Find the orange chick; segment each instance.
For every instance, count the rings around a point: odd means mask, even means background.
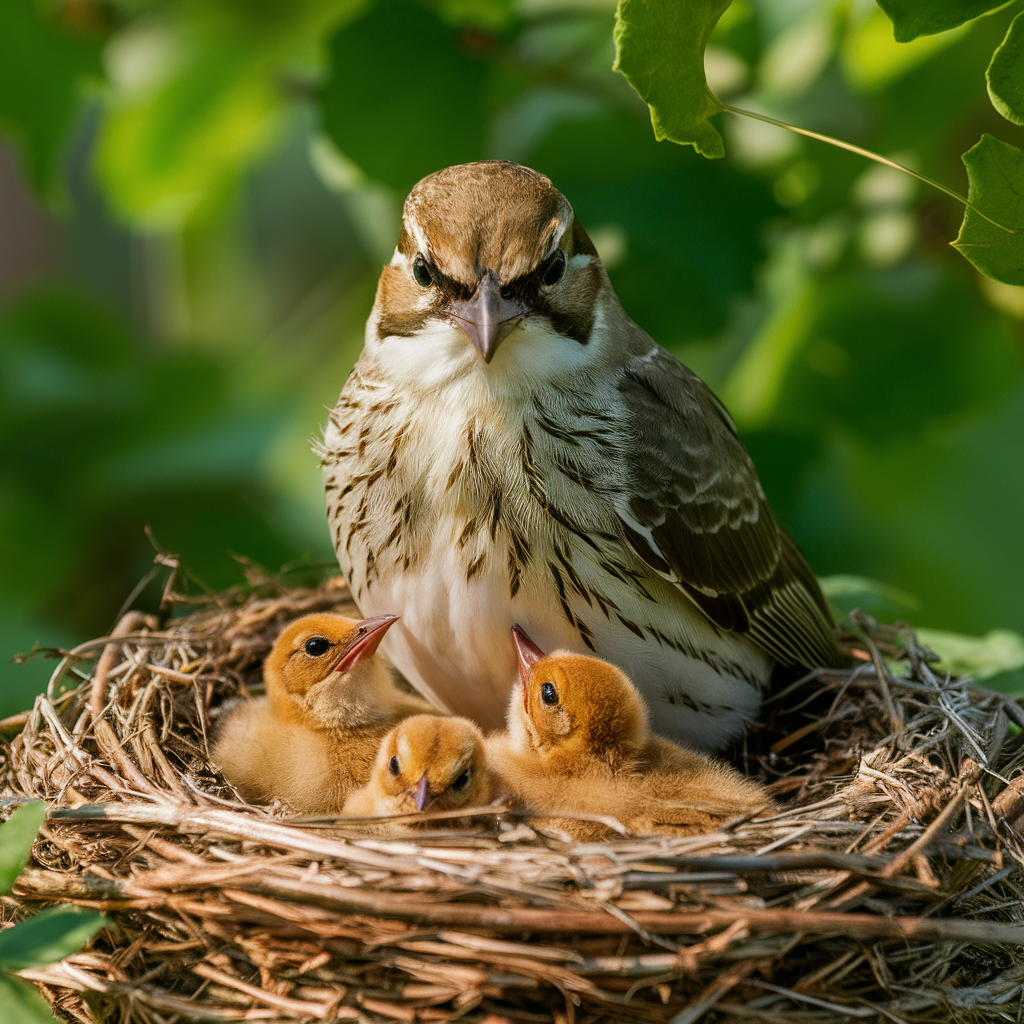
[[[279,798],[303,814],[340,814],[349,794],[368,780],[381,738],[401,719],[431,710],[423,700],[399,691],[386,662],[375,651],[396,616],[388,615],[358,621],[331,614],[313,614],[294,621],[281,632],[264,664],[265,696],[243,702],[231,710],[221,728],[212,756],[228,781],[249,801],[268,802]]]
[[[721,762],[650,734],[645,706],[631,681],[615,666],[594,658],[562,651],[546,656],[518,625],[513,629],[522,686],[512,693],[507,716],[508,731],[488,738],[488,759],[510,800],[545,817],[576,814],[609,816],[636,834],[688,835],[709,831],[725,819],[772,804],[763,787]],[[597,823],[562,818],[557,826],[583,840],[607,837],[611,831]]]
[[[348,816],[393,816],[425,811],[450,811],[487,805],[494,796],[495,783],[487,764],[483,735],[475,723],[463,718],[417,715],[405,719],[392,729],[381,743],[369,782],[348,798],[343,812]],[[442,819],[436,824],[450,826],[463,823],[467,819]]]

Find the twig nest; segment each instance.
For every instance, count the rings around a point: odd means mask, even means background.
[[[208,762],[218,709],[259,689],[261,661],[285,622],[312,611],[352,611],[343,581],[335,578],[311,590],[268,583],[250,592],[210,597],[162,626],[140,617],[64,658],[18,732],[0,750],[0,781],[6,804],[40,797],[55,805],[32,862],[2,911],[7,921],[51,901],[102,909],[113,921],[88,950],[45,969],[28,971],[60,1018],[82,1022],[182,1020],[621,1021],[648,1022],[898,1020],[913,1022],[997,1020],[1020,1002],[1024,973],[1024,743],[1024,712],[1014,701],[938,671],[907,629],[872,625],[842,638],[860,660],[854,670],[819,670],[773,699],[735,757],[737,765],[767,782],[780,807],[768,815],[732,821],[715,834],[575,844],[539,823],[491,810],[460,831],[424,829],[388,840],[341,821],[301,821],[285,808],[247,805]]]

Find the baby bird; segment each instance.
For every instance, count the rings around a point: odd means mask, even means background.
[[[649,733],[646,709],[635,687],[619,668],[594,658],[561,651],[545,656],[518,625],[513,630],[522,688],[511,696],[508,712],[508,732],[488,738],[488,758],[510,800],[545,817],[580,813],[614,818],[635,834],[687,835],[708,832],[725,819],[772,804],[762,786],[707,755],[685,749]],[[579,839],[605,838],[612,834],[608,828],[593,822],[559,818],[556,826]]]
[[[346,816],[391,816],[430,810],[447,811],[487,805],[494,796],[495,782],[487,765],[483,735],[475,724],[467,719],[432,715],[417,715],[404,720],[392,729],[381,743],[369,782],[348,798],[344,810]],[[464,823],[466,819],[443,819],[436,824],[454,826]],[[416,823],[430,826],[435,822]]]
[[[388,666],[376,651],[386,631],[398,618],[390,614],[358,621],[331,614],[313,614],[292,622],[279,635],[264,664],[265,696],[241,703],[228,714],[214,748],[213,759],[225,776],[246,799],[260,803],[280,798],[302,814],[340,814],[350,793],[368,780],[381,739],[401,719],[432,710],[422,699],[399,691]]]

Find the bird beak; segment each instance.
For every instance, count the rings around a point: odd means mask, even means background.
[[[546,655],[537,647],[519,624],[513,626],[512,633],[517,652],[520,676],[524,689],[528,688],[530,672],[534,664]]]
[[[393,615],[385,615],[362,620],[358,625],[356,636],[350,644],[341,660],[336,667],[336,671],[345,672],[354,668],[359,661],[375,653],[386,631],[398,620],[399,616]]]
[[[490,362],[500,343],[528,312],[528,308],[517,300],[504,298],[500,292],[499,282],[493,272],[488,271],[482,278],[474,295],[468,300],[457,300],[450,305],[449,312],[455,322],[469,337],[486,363]]]
[[[424,773],[421,778],[417,786],[415,797],[416,810],[422,812],[427,805],[429,793],[427,773]]]

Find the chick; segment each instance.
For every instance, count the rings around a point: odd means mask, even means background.
[[[513,692],[508,709],[508,732],[487,739],[489,760],[510,800],[545,817],[577,813],[613,817],[635,834],[689,835],[708,831],[727,818],[772,804],[764,788],[723,763],[650,734],[645,706],[631,681],[616,667],[598,659],[561,651],[546,657],[518,625],[513,629],[522,687]],[[560,818],[556,825],[580,839],[606,838],[612,832],[598,823]]]
[[[417,715],[404,720],[389,732],[381,743],[369,782],[349,797],[343,810],[346,816],[392,816],[430,810],[447,811],[486,805],[494,797],[495,783],[487,764],[483,735],[475,724],[467,719],[432,715]],[[443,819],[435,823],[450,826],[462,825],[467,819]],[[400,823],[395,823],[386,830],[400,830]]]
[[[264,664],[265,696],[239,704],[227,715],[214,748],[213,759],[225,776],[248,801],[261,802],[281,799],[303,814],[340,814],[349,794],[368,780],[381,738],[403,718],[432,710],[422,699],[403,693],[396,687],[387,663],[375,652],[387,629],[398,619],[392,614],[359,621],[332,614],[313,614],[294,621],[281,632]]]

